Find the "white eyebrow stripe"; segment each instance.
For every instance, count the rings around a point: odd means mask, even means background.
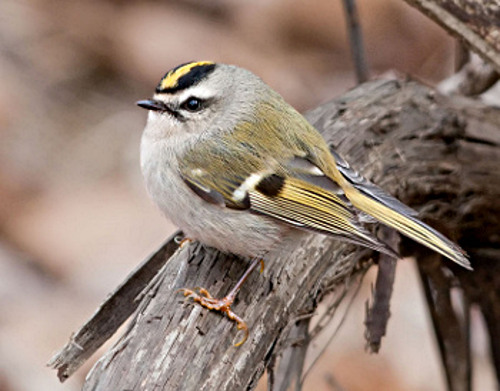
[[[247,177],[238,188],[236,188],[232,194],[232,198],[236,201],[240,201],[244,200],[249,190],[254,189],[256,185],[260,182],[264,175],[261,173],[254,173]]]
[[[181,103],[185,101],[187,99],[192,96],[195,97],[202,99],[206,99],[210,98],[214,96],[214,92],[205,86],[203,85],[196,85],[183,90],[178,96],[179,102]]]

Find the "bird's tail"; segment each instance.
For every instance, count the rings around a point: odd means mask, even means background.
[[[354,206],[375,218],[386,225],[397,230],[401,233],[435,251],[466,268],[472,270],[472,268],[466,254],[460,247],[432,228],[411,215],[406,214],[396,211],[381,203],[358,191],[355,187],[349,186],[345,191],[348,198]]]

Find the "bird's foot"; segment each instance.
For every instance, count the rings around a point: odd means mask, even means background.
[[[210,310],[218,311],[226,314],[226,316],[237,324],[237,330],[244,330],[244,338],[235,344],[235,346],[241,346],[247,339],[249,334],[248,327],[244,320],[232,311],[231,306],[233,303],[235,298],[235,294],[231,294],[221,299],[213,298],[205,288],[194,288],[198,290],[198,294],[195,290],[187,289],[182,289],[180,290],[186,298],[190,298],[204,307]]]

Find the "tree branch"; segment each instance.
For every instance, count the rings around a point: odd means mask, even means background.
[[[499,28],[500,12],[497,2],[486,0],[404,0],[409,4],[415,7],[439,24],[449,32],[461,40],[473,51],[480,55],[483,59],[489,63],[500,73],[500,32]]]

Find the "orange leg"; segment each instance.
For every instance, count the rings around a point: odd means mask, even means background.
[[[180,241],[179,246],[181,248],[193,242],[193,240],[187,237],[184,238]]]
[[[193,290],[189,289],[181,289],[184,295],[208,309],[219,311],[226,314],[228,318],[236,322],[238,330],[244,330],[245,335],[242,340],[238,342],[235,346],[241,346],[247,339],[249,334],[248,327],[244,320],[232,311],[231,307],[239,290],[250,274],[258,265],[264,263],[260,258],[255,258],[245,272],[232,289],[224,298],[220,299],[213,298],[205,288],[198,288],[199,293],[197,293]]]

